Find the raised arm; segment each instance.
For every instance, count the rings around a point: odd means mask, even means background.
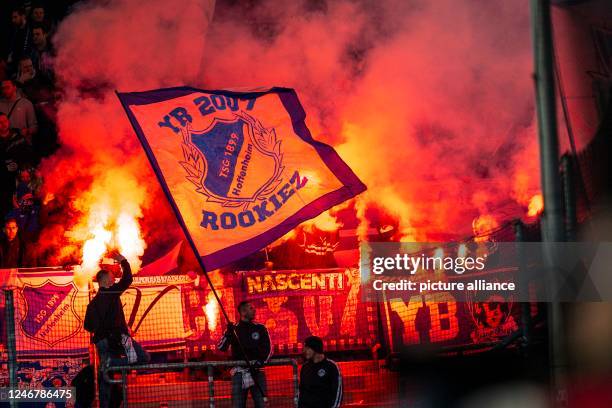
[[[128,289],[133,282],[133,278],[131,268],[126,258],[121,255],[117,253],[111,256],[112,258],[120,263],[122,270],[122,276],[119,282],[112,285],[109,289],[111,291],[117,291],[122,292]]]

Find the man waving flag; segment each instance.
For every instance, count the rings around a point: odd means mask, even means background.
[[[275,88],[247,92],[211,91],[180,87],[143,92],[117,93],[185,233],[207,270],[215,269],[257,251],[285,234],[300,223],[364,191],[366,187],[330,146],[314,140],[304,122],[306,115],[293,89]]]

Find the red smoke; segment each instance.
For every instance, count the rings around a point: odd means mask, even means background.
[[[296,88],[308,114],[307,123],[316,138],[334,145],[368,187],[355,206],[364,218],[368,208],[377,207],[399,219],[402,237],[432,241],[444,237],[462,237],[472,233],[473,220],[487,225],[525,214],[530,198],[539,191],[531,75],[532,68],[527,1],[509,2],[501,0],[484,2],[430,1],[244,1],[229,5],[218,3],[211,23],[214,7],[211,1],[186,0],[171,6],[165,1],[110,0],[90,3],[74,11],[60,26],[55,39],[58,55],[55,67],[65,94],[59,109],[59,125],[62,150],[43,165],[46,179],[55,193],[89,197],[77,211],[84,215],[95,200],[90,191],[109,196],[114,206],[130,200],[131,214],[139,218],[149,245],[162,235],[155,232],[172,221],[168,211],[159,211],[161,192],[113,91],[135,91],[188,84],[204,89],[273,86]],[[116,183],[103,183],[109,169],[116,171]],[[142,186],[133,194],[125,188],[130,184]],[[56,243],[58,231],[43,238]]]

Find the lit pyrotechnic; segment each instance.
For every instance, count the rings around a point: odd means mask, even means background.
[[[208,328],[211,333],[215,331],[218,325],[219,313],[219,305],[215,298],[213,293],[211,291],[207,297],[207,302],[204,307],[204,311],[206,315]]]
[[[543,211],[544,207],[543,196],[540,194],[535,194],[530,200],[528,206],[528,210],[527,215],[530,217],[534,217],[538,215]]]
[[[301,2],[276,2],[273,12],[264,1],[247,11],[281,29],[257,31],[244,24],[244,12],[236,5],[215,17],[214,30],[206,30],[214,9],[214,1],[184,0],[180,8],[168,9],[166,0],[150,0],[145,8],[137,1],[106,2],[79,8],[61,23],[54,38],[57,54],[55,68],[64,90],[57,112],[62,149],[42,166],[46,180],[66,183],[73,178],[69,171],[84,173],[98,185],[101,172],[121,167],[127,179],[145,181],[147,191],[162,197],[138,144],[113,94],[114,89],[131,90],[151,89],[183,83],[209,88],[248,87],[278,83],[297,89],[306,108],[308,125],[316,139],[332,144],[369,189],[353,203],[360,221],[356,234],[365,241],[369,230],[368,208],[380,207],[398,218],[397,235],[400,239],[425,241],[444,231],[466,237],[475,206],[471,198],[479,194],[485,204],[472,226],[476,234],[496,228],[502,217],[490,210],[510,197],[523,207],[537,191],[537,154],[530,75],[532,64],[527,30],[528,14],[519,3],[498,1],[497,6],[485,10],[477,4],[466,4],[459,15],[453,1],[424,2],[416,11],[411,2],[384,1],[376,2],[337,1],[315,11],[304,11]],[[141,210],[151,210],[150,202],[137,196],[134,207],[124,208],[129,188],[113,186],[77,207],[84,215],[73,229],[73,244],[83,245],[83,268],[92,269],[107,248],[117,245],[135,262],[144,247],[139,226]],[[330,211],[310,223],[323,231],[342,227]],[[169,211],[153,211],[166,223],[174,222]],[[317,174],[308,174],[308,183],[318,183]],[[504,9],[504,19],[493,18],[500,8]],[[147,228],[158,221],[147,217]],[[292,231],[284,239],[296,236]],[[440,49],[447,58],[440,59]]]
[[[79,269],[80,277],[86,279],[91,278],[99,269],[104,256],[110,251],[117,250],[126,257],[136,274],[141,264],[140,258],[143,254],[146,246],[139,224],[139,219],[142,215],[141,207],[145,198],[145,192],[128,174],[119,170],[112,170],[94,182],[89,190],[80,195],[75,204],[78,210],[82,213],[82,217],[70,233],[70,237],[73,242],[82,244],[82,261]]]

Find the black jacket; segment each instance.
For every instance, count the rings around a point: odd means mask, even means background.
[[[249,361],[257,360],[262,365],[266,363],[271,356],[271,344],[269,334],[265,326],[257,323],[240,321],[235,327],[236,334],[245,351]],[[217,346],[218,350],[225,351],[231,346],[232,360],[247,360],[242,352],[235,335],[234,336],[228,329]]]
[[[338,367],[334,361],[325,358],[321,361],[317,363],[308,360],[301,368],[300,377],[298,408],[335,408],[339,407],[342,401],[343,394],[341,373]]]
[[[19,62],[22,57],[29,56],[32,48],[32,40],[31,27],[27,24],[22,28],[14,28],[10,38],[9,49],[9,54],[11,58],[11,64],[17,67]]]
[[[0,187],[7,193],[12,196],[12,194],[15,190],[15,184],[18,172],[19,171],[9,171],[7,167],[8,162],[15,162],[19,167],[32,160],[32,151],[24,137],[20,135],[15,129],[11,129],[8,137],[0,137]]]
[[[130,266],[127,260],[122,260],[121,265],[123,273],[120,281],[107,288],[100,287],[99,291],[91,301],[87,307],[84,324],[84,328],[88,331],[93,333],[92,343],[96,343],[101,340],[107,338],[116,338],[123,334],[129,334],[120,297],[123,292],[128,289],[133,280]]]
[[[25,267],[30,266],[27,257],[26,245],[18,236],[10,242],[6,237],[0,238],[0,268],[10,268]]]

